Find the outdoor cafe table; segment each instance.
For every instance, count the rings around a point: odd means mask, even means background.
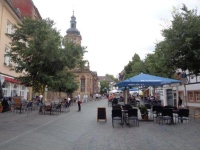
[[[128,114],[128,110],[122,109],[121,108],[122,113],[122,117],[123,123],[127,124],[126,123],[127,116]]]

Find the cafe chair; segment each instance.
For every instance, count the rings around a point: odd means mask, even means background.
[[[55,113],[57,115],[61,113],[61,104],[59,103],[54,103],[52,106],[52,113]]]
[[[138,112],[138,109],[130,109],[128,110],[127,123],[129,126],[130,128],[130,122],[128,121],[133,120],[136,125],[139,126]]]
[[[123,128],[123,118],[121,109],[112,109],[112,125],[114,129],[114,122],[116,121],[120,121],[120,124]]]
[[[152,107],[152,111],[153,117],[153,121],[156,119],[157,115],[157,107],[159,107],[155,105],[153,106]]]
[[[178,112],[178,124],[179,122],[183,123],[183,121],[184,121],[188,122],[189,120],[189,109],[180,109]]]
[[[41,108],[40,112],[41,110],[41,113],[47,114],[45,113],[49,112],[49,114],[52,114],[52,104],[48,102],[44,103],[44,106],[41,106],[40,110]]]
[[[121,104],[116,104],[112,106],[112,109],[120,109],[120,111],[122,107]]]
[[[33,104],[32,102],[28,102],[26,106],[25,110],[27,113],[27,114],[31,112],[32,112],[32,108]]]
[[[153,108],[152,112],[153,110],[153,120],[156,120],[157,123],[159,118],[160,117],[162,116],[162,111],[163,107],[161,106],[153,106],[152,110]]]
[[[167,124],[172,124],[173,122],[173,110],[170,108],[164,108],[163,107],[161,116],[157,117],[159,118],[159,125],[161,120],[162,122],[162,124],[166,122],[167,120]]]
[[[126,104],[122,106],[124,110],[127,110],[132,109],[132,105],[130,104]]]
[[[150,110],[151,108],[151,104],[147,103],[145,104],[146,108]]]

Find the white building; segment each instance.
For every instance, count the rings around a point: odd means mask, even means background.
[[[161,88],[157,88],[156,91],[157,94],[163,105],[170,105],[177,106],[178,104],[178,97],[180,97],[183,101],[182,105],[183,107],[187,106],[191,107],[192,106],[196,107],[200,107],[200,75],[196,76],[193,74],[191,74],[187,71],[180,73],[180,79],[181,81],[182,79],[182,84],[166,85]],[[180,72],[180,70],[178,71]]]

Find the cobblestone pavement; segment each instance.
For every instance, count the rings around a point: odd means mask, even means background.
[[[59,115],[39,115],[36,111],[29,114],[0,113],[0,150],[200,150],[200,121],[198,118],[195,122],[192,117],[188,123],[178,123],[175,125],[160,125],[152,121],[140,121],[139,127],[132,125],[130,127],[126,126],[122,127],[117,123],[115,123],[115,128],[112,127],[111,118],[111,107],[108,107],[106,99],[103,99],[99,101],[92,101],[87,103],[83,103],[81,112],[77,112],[77,106],[71,106],[70,112],[64,112]],[[107,115],[107,122],[101,121],[97,122],[97,107],[105,107]]]

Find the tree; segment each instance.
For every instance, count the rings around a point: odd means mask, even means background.
[[[67,94],[72,95],[72,94],[76,89],[77,91],[78,85],[75,81],[75,77],[74,74],[73,74],[65,68],[65,69],[57,73],[53,78],[49,84],[49,89],[52,91],[62,92],[69,93]]]
[[[100,93],[103,94],[107,93],[107,91],[109,88],[109,82],[105,80],[104,81],[100,81],[100,85],[101,89],[100,87]]]
[[[109,79],[110,79],[114,82],[117,83],[118,81],[119,80],[112,75],[108,74],[104,75]]]
[[[170,55],[170,57],[166,61],[170,62],[173,66],[173,68],[182,68],[180,69],[185,70],[187,69],[197,75],[200,71],[200,64],[196,62],[200,62],[200,56],[199,58],[200,52],[200,22],[200,16],[198,15],[197,14],[197,10],[188,10],[188,9],[183,3],[183,8],[182,6],[181,11],[175,10],[173,14],[172,13],[173,16],[172,25],[169,27],[163,30],[162,33],[165,38],[165,40],[164,40],[167,45],[168,50],[165,49],[164,53]]]
[[[172,78],[175,70],[173,67],[173,64],[172,66],[171,61],[167,61],[171,58],[170,57],[169,53],[167,53],[168,49],[167,44],[165,41],[161,42],[156,44],[155,53],[152,54],[148,54],[146,58],[145,59],[145,65],[147,73],[154,75],[165,77]]]
[[[144,64],[144,63],[140,58],[138,54],[134,54],[133,58],[132,56],[132,61],[129,61],[128,66],[127,64],[124,68],[125,72],[125,79],[129,78],[138,74],[142,72],[145,73],[146,71]]]
[[[11,42],[12,49],[7,55],[10,57],[14,64],[12,69],[19,73],[26,71],[26,75],[18,77],[16,78],[23,84],[27,86],[31,86],[35,92],[39,92],[44,93],[45,88],[46,88],[64,91],[70,88],[66,88],[67,83],[59,82],[63,77],[65,82],[72,80],[72,76],[71,75],[68,81],[62,71],[66,68],[70,69],[76,66],[80,62],[83,55],[82,48],[71,43],[66,44],[63,48],[61,45],[61,41],[62,37],[61,37],[59,32],[54,28],[53,29],[54,23],[52,20],[48,19],[38,20],[33,20],[29,18],[25,18],[22,22],[22,24],[18,24],[15,28],[15,34],[8,34],[12,39],[12,44]],[[67,77],[70,74],[66,74]],[[74,87],[70,89],[76,89]],[[57,84],[57,89],[55,87]],[[62,88],[65,87],[65,89]]]

